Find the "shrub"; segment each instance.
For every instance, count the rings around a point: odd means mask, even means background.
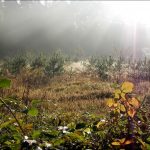
[[[8,70],[11,74],[15,75],[19,73],[20,73],[21,69],[26,66],[26,59],[24,57],[20,56],[21,57],[17,56],[15,58],[6,60],[6,62],[4,64],[4,68],[7,69],[8,69]]]
[[[53,76],[57,75],[61,74],[64,70],[64,59],[60,52],[55,52],[50,58],[50,59],[47,64],[45,68],[45,74],[50,77],[55,77]]]
[[[101,79],[104,80],[108,79],[108,72],[110,68],[113,63],[113,61],[111,57],[108,58],[110,59],[104,58],[96,58],[92,57],[89,62],[90,64],[90,69],[93,69],[95,72],[96,70],[96,72]]]
[[[33,69],[40,68],[45,66],[45,60],[41,55],[37,57],[32,61],[31,66]]]

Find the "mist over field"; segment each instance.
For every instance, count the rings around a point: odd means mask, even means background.
[[[77,2],[71,1],[0,1],[0,55],[1,57],[14,54],[17,52],[31,51],[38,51],[47,52],[54,51],[60,49],[64,52],[70,55],[77,53],[76,51],[81,51],[81,55],[85,56],[94,55],[113,55],[121,51],[125,55],[132,55],[134,47],[136,46],[136,56],[146,55],[144,49],[149,49],[150,47],[149,40],[150,42],[150,26],[141,22],[137,22],[136,27],[136,35],[134,35],[134,24],[126,21],[126,20],[118,15],[121,10],[117,8],[113,9],[116,4],[110,4],[106,2],[98,1],[75,1]],[[140,4],[130,4],[133,5],[142,5]],[[118,14],[115,14],[115,11],[118,11]],[[136,42],[137,43],[133,42],[135,37]],[[139,13],[141,10],[139,7]]]
[[[39,0],[26,1],[24,0],[0,0],[0,150],[150,150],[150,63],[150,1],[61,1]]]

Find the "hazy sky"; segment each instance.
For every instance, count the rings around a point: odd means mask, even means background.
[[[136,49],[140,51],[144,48],[149,48],[150,44],[149,38],[150,34],[150,23],[149,19],[150,15],[149,2],[118,2],[110,2],[94,1],[96,2],[88,1],[80,1],[76,2],[70,1],[0,1],[0,54],[1,56],[8,53],[14,53],[17,51],[29,50],[31,49],[41,51],[41,50],[48,51],[52,50],[61,49],[66,52],[69,53],[73,52],[77,49],[82,49],[85,53],[90,54],[98,53],[101,54],[106,54],[113,53],[114,49],[119,49],[127,52],[131,52]]]

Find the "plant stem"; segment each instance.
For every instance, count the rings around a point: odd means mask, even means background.
[[[12,115],[16,121],[19,127],[22,132],[23,136],[25,135],[25,132],[24,132],[22,127],[15,115],[12,111],[11,109],[5,102],[1,97],[0,100],[2,102]]]

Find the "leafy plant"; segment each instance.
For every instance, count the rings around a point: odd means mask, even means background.
[[[140,127],[139,122],[141,122],[140,118],[138,117],[141,104],[141,101],[140,101],[132,94],[134,86],[131,82],[124,82],[120,88],[121,89],[116,89],[114,94],[114,98],[110,99],[108,99],[106,103],[107,105],[110,109],[110,120],[107,120],[112,123],[114,124],[110,126],[111,140],[112,140],[111,144],[113,148],[130,148],[128,149],[135,147],[135,149],[138,149],[140,146],[142,149],[146,149],[146,145],[143,141],[142,137],[140,133],[142,130]]]

